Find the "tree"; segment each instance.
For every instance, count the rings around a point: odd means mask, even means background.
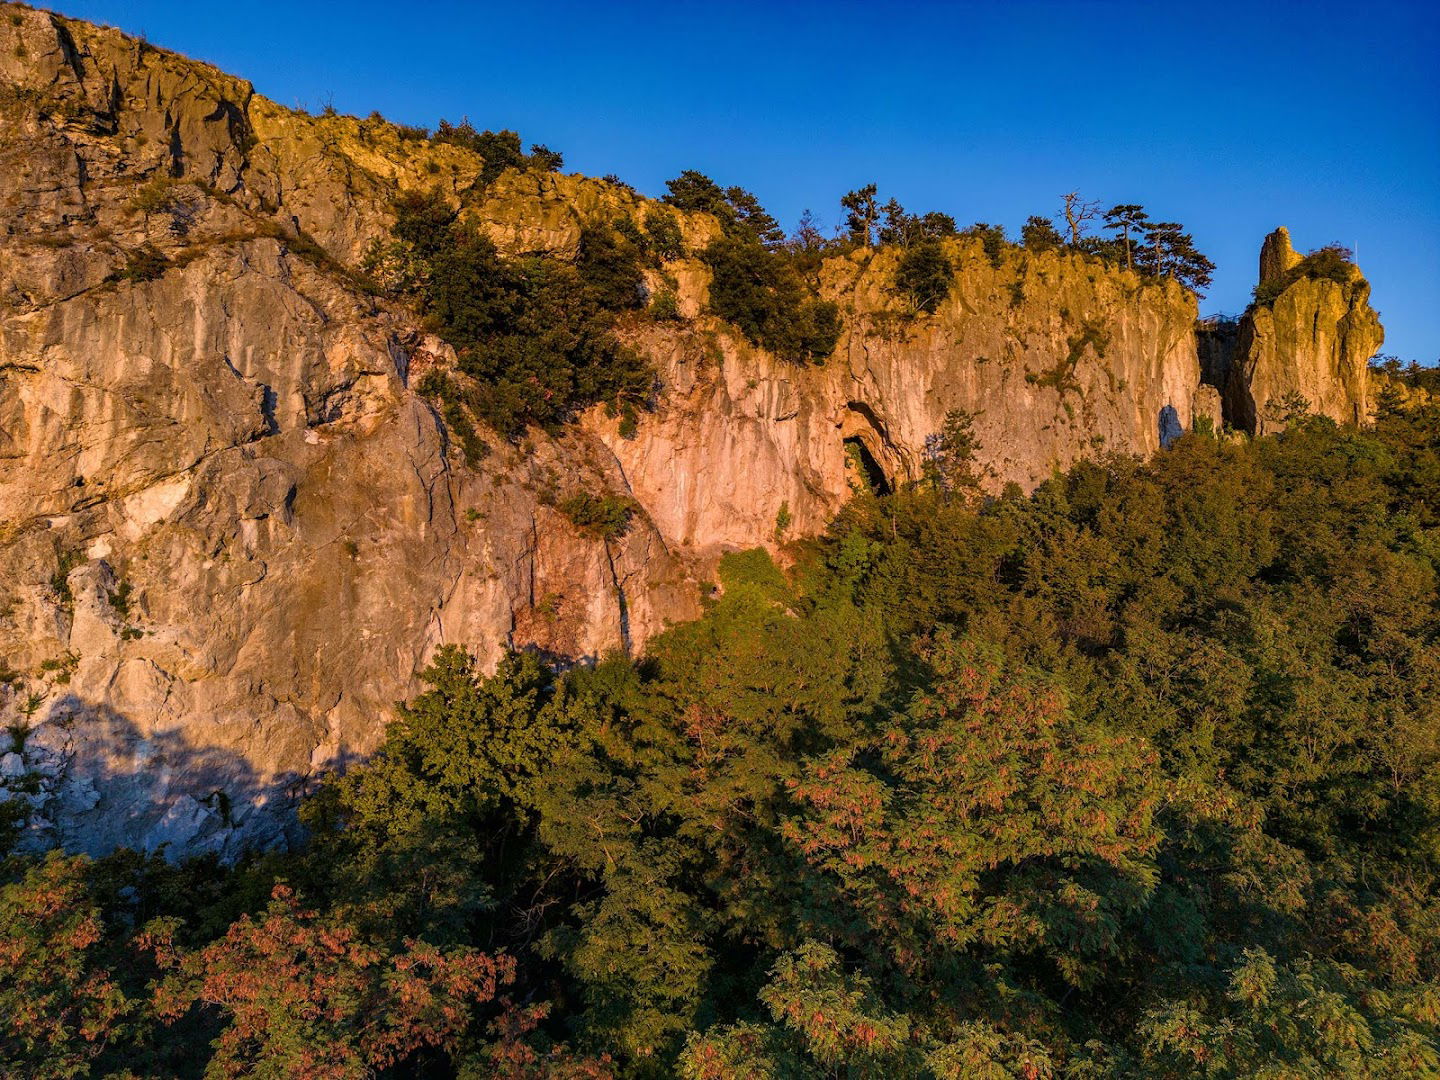
[[[647,212],[644,219],[644,229],[652,251],[663,260],[671,260],[679,258],[685,254],[684,238],[678,223],[670,212],[651,209]]]
[[[880,244],[888,244],[905,245],[913,241],[916,237],[918,221],[912,216],[908,214],[903,207],[896,199],[892,198],[880,208],[885,223],[880,227],[878,239]]]
[[[707,176],[694,170],[685,170],[677,177],[667,182],[668,193],[662,200],[679,209],[709,213],[716,217],[728,235],[756,242],[768,251],[776,251],[784,245],[786,235],[778,223],[764,208],[754,194],[738,186],[723,189]]]
[[[725,190],[725,197],[734,229],[751,237],[769,251],[779,250],[785,242],[784,231],[774,217],[767,212],[752,193],[736,185]]]
[[[1104,212],[1105,228],[1119,234],[1119,241],[1124,253],[1126,269],[1134,269],[1133,241],[1145,235],[1149,219],[1142,206],[1135,204],[1119,204]]]
[[[817,217],[808,208],[803,211],[795,230],[791,235],[789,242],[792,251],[807,255],[819,254],[826,247],[826,238]]]
[[[484,159],[478,182],[482,187],[489,184],[510,168],[522,169],[529,167],[532,162],[523,152],[520,136],[512,130],[478,132],[465,117],[457,126],[442,118],[433,137],[433,141],[455,144],[476,153]],[[543,147],[533,147],[543,151],[538,165],[542,168],[560,168],[560,155]]]
[[[1049,220],[1037,215],[1032,215],[1027,220],[1021,231],[1022,243],[1027,250],[1038,253],[1058,249],[1064,245],[1064,238]]]
[[[866,247],[871,247],[875,239],[875,229],[880,217],[880,211],[876,198],[878,185],[871,183],[847,193],[841,200],[842,209],[846,211],[846,230],[850,239]]]
[[[1153,816],[1160,793],[1146,774],[1155,758],[1141,742],[1076,722],[1056,688],[1009,675],[993,651],[940,630],[922,652],[934,678],[872,744],[853,743],[812,759],[790,787],[798,811],[781,826],[786,841],[835,888],[831,932],[851,937],[856,948],[870,947],[864,935],[875,932],[918,964],[925,958],[981,940],[1000,943],[1023,931],[1027,950],[1046,954],[1064,978],[1082,984],[1096,976],[1089,953],[1106,938],[1104,907],[1141,903],[1154,878],[1152,857],[1162,837]],[[1094,871],[1116,876],[1100,909],[1072,910],[1091,889],[1074,887]],[[859,918],[852,921],[845,912],[852,904]]]
[[[116,964],[133,964],[136,958],[110,949],[102,914],[87,886],[88,859],[52,852],[41,862],[28,868],[20,880],[0,888],[0,1064],[9,1075],[47,1080],[89,1075],[90,1064],[116,1038],[129,1033],[138,1019],[142,1004],[127,995],[113,971]]]
[[[972,499],[980,493],[981,478],[976,459],[979,443],[974,433],[975,414],[957,410],[952,410],[946,414],[941,431],[928,436],[925,441],[923,471],[925,482],[943,498],[959,497],[963,499]]]
[[[563,167],[563,154],[557,151],[552,150],[543,144],[531,144],[526,167],[539,171],[552,172],[559,172]]]
[[[1173,222],[1151,222],[1146,224],[1145,237],[1149,271],[1157,277],[1170,277],[1196,292],[1210,286],[1214,264],[1196,249],[1191,235],[1183,231],[1183,226]]]
[[[1069,232],[1071,246],[1077,248],[1081,246],[1086,224],[1100,216],[1100,202],[1083,200],[1077,191],[1062,195],[1062,214]]]
[[[992,266],[998,268],[1003,264],[1007,241],[1004,226],[978,222],[962,231],[961,236],[978,238],[981,242],[982,248]]]
[[[724,190],[706,175],[695,170],[686,169],[674,178],[666,182],[667,194],[662,197],[663,201],[681,210],[705,212],[721,216],[727,204]]]
[[[895,287],[910,300],[914,310],[933,314],[949,295],[954,279],[954,267],[939,240],[924,240],[905,251],[896,266]]]
[[[259,918],[243,917],[218,940],[194,952],[161,947],[161,964],[170,971],[155,992],[159,1016],[174,1021],[197,1007],[219,1011],[227,1023],[216,1042],[207,1075],[222,1077],[267,1077],[307,1080],[361,1078],[397,1064],[424,1047],[451,1047],[468,1024],[471,1007],[493,1000],[498,987],[514,980],[515,964],[510,957],[492,957],[467,948],[440,949],[411,939],[395,950],[368,942],[342,919],[303,908],[289,887],[276,885],[269,908]]]
[[[746,235],[738,237],[726,236],[712,243],[702,255],[713,271],[709,302],[716,314],[734,324],[748,339],[771,350],[777,357],[795,362],[821,361],[833,351],[841,329],[838,306],[812,295],[794,266],[762,246],[754,237]]]

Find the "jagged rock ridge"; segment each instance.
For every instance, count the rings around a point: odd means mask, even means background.
[[[890,486],[919,477],[926,441],[952,408],[973,411],[991,483],[1028,486],[1095,451],[1151,454],[1178,428],[1221,421],[1220,391],[1202,381],[1190,294],[1073,256],[1008,257],[995,267],[975,243],[956,241],[957,289],[935,316],[907,318],[889,289],[893,254],[861,252],[825,266],[823,288],[846,309],[846,333],[829,363],[805,368],[777,361],[704,312],[709,271],[694,257],[671,263],[684,322],[634,324],[625,332],[654,359],[665,390],[632,439],[599,409],[559,439],[537,433],[468,467],[413,381],[451,354],[403,309],[367,294],[346,270],[387,226],[396,191],[439,184],[467,206],[505,251],[573,253],[584,223],[644,214],[645,201],[622,187],[577,177],[511,172],[479,191],[480,158],[456,146],[406,139],[384,121],[300,114],[265,100],[246,82],[111,31],[15,5],[0,6],[0,699],[11,745],[0,748],[0,781],[35,805],[31,844],[233,852],[283,835],[290,804],[321,769],[366,753],[436,645],[459,641],[492,661],[504,647],[534,647],[565,661],[641,645],[669,622],[693,617],[717,553],[818,531],[851,494],[848,460],[858,455]],[[629,493],[643,510],[622,539],[582,536],[554,506],[575,490]],[[1364,401],[1362,388],[1328,374],[1318,348],[1303,381],[1326,384],[1314,400],[1342,412]],[[1294,336],[1270,336],[1279,344],[1229,368],[1274,381]],[[691,251],[717,234],[710,217],[679,215]],[[136,253],[152,248],[170,261],[162,274],[126,276]],[[152,214],[143,194],[158,176],[175,182],[165,211]]]

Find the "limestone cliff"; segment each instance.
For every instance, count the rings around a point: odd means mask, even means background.
[[[1282,226],[1265,239],[1260,258],[1260,284],[1283,288],[1274,298],[1252,304],[1240,321],[1233,356],[1224,363],[1226,417],[1237,427],[1253,434],[1264,434],[1281,425],[1287,401],[1302,398],[1312,411],[1342,423],[1365,424],[1371,415],[1369,362],[1385,339],[1378,317],[1369,304],[1370,285],[1352,265],[1337,275],[1340,279],[1302,274],[1303,260],[1293,249],[1288,231]]]
[[[622,186],[578,177],[511,172],[478,189],[483,160],[461,147],[415,139],[382,120],[308,116],[268,102],[243,81],[111,31],[11,4],[0,6],[0,716],[0,784],[33,804],[31,844],[233,852],[284,833],[288,805],[322,769],[366,753],[436,645],[459,641],[492,662],[504,647],[535,648],[564,661],[640,646],[669,622],[694,617],[718,552],[818,532],[850,494],[856,460],[891,487],[919,476],[926,441],[953,408],[973,411],[991,486],[1034,483],[1090,452],[1150,453],[1200,418],[1219,425],[1220,395],[1201,380],[1191,294],[1074,255],[1006,253],[995,263],[971,240],[950,241],[959,276],[951,298],[933,315],[908,315],[892,293],[893,253],[861,251],[823,267],[822,289],[846,314],[841,345],[823,366],[781,363],[706,312],[708,270],[693,256],[669,262],[683,320],[629,322],[623,331],[653,358],[664,387],[630,438],[599,409],[557,438],[534,432],[516,445],[491,437],[492,454],[471,467],[413,380],[452,355],[400,305],[374,296],[352,270],[371,239],[385,235],[397,191],[441,184],[510,252],[573,254],[585,223],[642,216],[647,202]],[[627,493],[642,509],[623,538],[607,541],[580,534],[555,506],[576,490]],[[719,232],[708,215],[678,215],[691,253]],[[1292,337],[1277,342],[1252,368],[1270,393]],[[1341,380],[1314,400],[1362,393]]]

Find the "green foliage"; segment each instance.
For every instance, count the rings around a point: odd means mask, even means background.
[[[644,220],[644,228],[652,250],[663,260],[672,260],[682,257],[684,253],[683,237],[678,224],[672,215],[658,210],[651,210],[646,213]]]
[[[715,314],[736,326],[751,342],[763,346],[778,357],[796,363],[821,362],[832,353],[842,328],[837,304],[820,299],[801,271],[806,256],[789,248],[782,228],[750,192],[738,187],[722,188],[708,177],[692,169],[667,182],[668,193],[663,200],[680,209],[710,213],[717,218],[724,233],[700,254],[711,270],[710,305]],[[655,247],[663,255],[662,243],[674,251],[679,236],[666,240],[663,228]],[[646,229],[655,235],[649,215]]]
[[[972,499],[979,497],[982,477],[977,461],[979,442],[974,432],[975,414],[953,409],[946,414],[941,430],[927,437],[924,445],[923,479],[926,486],[944,501],[953,498]]]
[[[1064,245],[1064,238],[1049,219],[1037,215],[1033,215],[1028,218],[1021,231],[1021,243],[1028,250],[1037,253],[1061,249]]]
[[[73,606],[74,596],[69,583],[69,574],[85,560],[82,553],[73,549],[61,549],[56,555],[56,568],[49,580],[50,589],[56,600],[66,607]]]
[[[581,533],[610,541],[618,540],[628,531],[632,517],[636,509],[635,502],[627,497],[607,493],[599,496],[586,492],[579,492],[560,503],[559,508],[571,521]]]
[[[682,319],[678,298],[675,292],[669,289],[663,289],[657,291],[652,297],[647,309],[652,318],[660,322],[676,322]]]
[[[959,235],[969,238],[977,238],[981,241],[983,251],[993,267],[997,268],[1003,265],[1005,252],[1008,246],[1003,226],[979,222],[962,231]]]
[[[0,1071],[16,1075],[303,1075],[308,1062],[342,1076],[389,1068],[396,1075],[619,1077],[1034,1077],[1436,1076],[1440,1065],[1440,409],[1397,402],[1363,433],[1297,411],[1282,433],[1244,442],[1187,436],[1150,461],[1121,456],[1080,463],[1025,495],[982,498],[972,489],[973,419],[956,413],[936,439],[935,481],[851,502],[822,539],[786,548],[796,565],[782,571],[763,550],[727,554],[699,619],[653,637],[643,658],[612,657],[556,675],[530,654],[503,653],[492,676],[458,648],[442,648],[375,753],[306,801],[307,848],[224,867],[119,854],[101,862],[13,855],[0,864]]]
[[[455,646],[443,646],[420,677],[430,689],[399,709],[382,748],[366,767],[335,781],[348,826],[377,837],[417,836],[437,823],[481,822],[500,809],[524,805],[532,801],[535,778],[560,743],[556,727],[535,721],[539,705],[552,686],[550,673],[530,654],[507,653],[493,676],[480,677],[474,659]]]
[[[763,207],[751,192],[736,186],[723,189],[708,177],[694,170],[686,170],[677,177],[667,182],[667,194],[662,201],[683,210],[706,212],[717,218],[727,235],[738,240],[752,242],[772,251],[780,248],[785,238],[779,224]]]
[[[788,501],[783,501],[777,513],[774,530],[774,534],[777,541],[783,538],[784,534],[788,531],[793,521]]]
[[[454,126],[442,118],[432,138],[434,142],[454,144],[479,155],[485,160],[477,182],[480,187],[487,186],[508,169],[540,171],[559,171],[563,166],[563,156],[543,145],[532,145],[528,155],[523,152],[520,136],[514,131],[477,131],[466,118]]]
[[[837,304],[812,296],[801,276],[782,256],[769,252],[755,240],[727,236],[713,242],[702,254],[713,273],[709,302],[717,315],[735,325],[749,340],[766,348],[780,358],[791,362],[824,361],[838,342],[841,326]]]
[[[119,279],[134,282],[142,282],[158,279],[173,263],[169,258],[152,245],[147,243],[126,253],[125,264],[114,276]]]
[[[91,1063],[102,1053],[108,1040],[139,1035],[140,1002],[130,996],[109,969],[129,958],[108,941],[102,912],[86,886],[87,859],[53,853],[25,869],[22,877],[0,888],[0,1034],[0,1062],[7,1074],[49,1080],[89,1075]]]
[[[517,436],[529,423],[553,428],[573,417],[574,413],[599,401],[642,403],[648,400],[654,377],[641,357],[618,341],[611,329],[616,314],[643,305],[643,278],[636,246],[619,232],[603,227],[584,230],[574,264],[539,255],[509,262],[501,258],[493,243],[475,227],[459,219],[439,192],[404,195],[396,204],[395,248],[380,257],[393,289],[415,293],[434,328],[457,349],[459,373],[485,389],[481,392],[468,391],[448,377],[422,385],[422,390],[439,395],[446,420],[473,461],[481,452],[465,414],[477,415],[506,436]]]
[[[896,266],[895,279],[896,288],[909,299],[915,310],[933,314],[949,295],[954,283],[954,267],[939,240],[924,240],[905,251]]]
[[[1082,199],[1077,191],[1063,195],[1062,219],[1069,234],[1068,242],[1045,218],[1031,216],[1022,230],[1022,240],[1027,248],[1034,251],[1052,250],[1061,246],[1111,264],[1134,270],[1152,279],[1172,279],[1200,295],[1210,286],[1215,264],[1198,250],[1193,239],[1177,222],[1152,222],[1143,207],[1137,204],[1120,204],[1102,213],[1100,203]],[[1089,233],[1088,223],[1103,219],[1105,228],[1113,233],[1113,237],[1101,237]]]
[[[921,215],[914,215],[907,212],[896,199],[892,198],[881,208],[884,215],[884,222],[879,232],[879,243],[906,246],[930,240],[937,240],[956,235],[957,229],[953,218],[943,213],[931,212]]]
[[[841,206],[846,215],[845,232],[851,241],[867,247],[875,242],[877,228],[882,211],[877,202],[877,184],[871,183],[849,192],[841,198]]]

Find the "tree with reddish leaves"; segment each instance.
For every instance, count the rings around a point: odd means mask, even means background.
[[[155,1006],[161,1018],[174,1021],[196,1007],[216,1010],[229,1022],[216,1041],[207,1074],[216,1077],[271,1077],[289,1080],[341,1080],[368,1076],[428,1047],[450,1048],[471,1021],[472,1007],[493,1000],[498,987],[514,980],[514,962],[510,957],[486,955],[467,948],[440,949],[409,939],[398,952],[370,943],[342,920],[305,909],[287,886],[276,885],[269,908],[259,917],[241,917],[221,939],[188,954],[158,942],[159,961],[171,971],[156,989]]]
[[[942,630],[922,650],[934,679],[882,733],[869,741],[846,745],[812,761],[790,786],[799,811],[781,826],[786,840],[834,891],[835,919],[830,929],[865,950],[877,939],[912,971],[940,952],[978,945],[1045,952],[1069,981],[1084,982],[1084,954],[1108,943],[1111,905],[1139,904],[1156,876],[1151,859],[1161,837],[1153,818],[1160,790],[1151,777],[1155,756],[1142,742],[1078,723],[1053,685],[1008,674],[995,653]]]
[[[57,852],[30,868],[19,881],[0,889],[0,1064],[6,1075],[44,1080],[87,1075],[89,1067],[113,1039],[128,1033],[139,1017],[141,1003],[129,997],[112,971],[115,961],[124,958],[110,949],[99,905],[89,896],[85,874],[90,861],[82,857],[66,857]]]

